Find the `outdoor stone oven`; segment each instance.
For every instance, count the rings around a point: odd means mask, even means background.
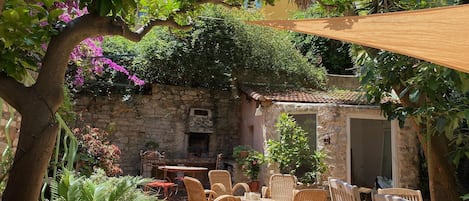
[[[208,109],[198,108],[191,108],[190,110],[188,128],[188,140],[187,151],[189,158],[198,157],[207,158],[209,154],[210,136],[213,132],[213,128],[212,111]]]

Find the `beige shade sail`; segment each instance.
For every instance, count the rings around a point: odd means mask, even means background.
[[[469,73],[469,5],[453,6],[419,10],[415,11],[406,11],[372,15],[314,19],[298,20],[280,20],[250,21],[249,23],[320,36],[389,51],[405,55],[424,60],[463,72]]]

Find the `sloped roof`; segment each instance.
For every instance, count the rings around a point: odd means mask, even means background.
[[[241,85],[240,90],[254,100],[263,101],[293,102],[312,103],[333,103],[337,104],[360,105],[369,105],[364,96],[364,92],[355,91],[347,90],[337,90],[325,91],[311,90],[288,88],[277,88],[262,86],[257,86]]]

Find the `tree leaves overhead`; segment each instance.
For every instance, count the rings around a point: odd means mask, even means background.
[[[237,80],[243,82],[263,82],[281,84],[291,84],[321,88],[325,79],[325,72],[323,68],[315,67],[307,63],[306,59],[299,54],[291,43],[286,33],[278,32],[268,29],[244,24],[241,19],[259,19],[259,15],[241,11],[227,10],[221,7],[213,6],[208,6],[199,12],[199,17],[194,19],[195,23],[193,28],[188,32],[176,32],[165,29],[153,29],[137,46],[137,54],[132,65],[135,70],[149,82],[174,85],[220,89],[229,89],[232,81]],[[112,55],[120,52],[116,49],[104,49]]]

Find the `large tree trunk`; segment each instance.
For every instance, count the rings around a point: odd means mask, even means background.
[[[17,150],[12,168],[9,174],[9,178],[6,189],[3,194],[2,200],[7,201],[31,201],[38,200],[42,184],[44,180],[44,173],[46,172],[53,150],[58,128],[57,124],[53,117],[53,112],[39,96],[31,98],[31,104],[26,106],[22,113],[22,118],[20,134]]]
[[[432,135],[428,133],[422,133],[423,130],[430,131],[427,129],[421,129],[423,128],[432,126],[428,121],[426,125],[423,124],[419,124],[415,121],[413,121],[414,126],[417,130],[416,131],[419,141],[423,148],[425,157],[427,162],[427,167],[429,179],[429,185],[430,197],[432,201],[455,201],[460,200],[457,188],[457,182],[455,176],[455,168],[449,159],[449,143],[445,136],[441,134],[439,135]],[[419,106],[409,100],[408,96],[404,96],[400,98],[402,105],[413,107],[417,107]],[[394,86],[394,90],[400,95],[404,87]],[[420,103],[425,101],[423,94],[420,98]],[[431,135],[430,140],[425,137]]]
[[[419,140],[422,145],[425,145],[424,150],[427,163],[429,179],[429,184],[430,196],[432,201],[452,201],[461,200],[458,193],[457,188],[457,183],[455,177],[455,168],[451,163],[448,157],[449,153],[448,141],[444,135],[440,135],[432,136],[429,141],[421,134],[419,134]]]

